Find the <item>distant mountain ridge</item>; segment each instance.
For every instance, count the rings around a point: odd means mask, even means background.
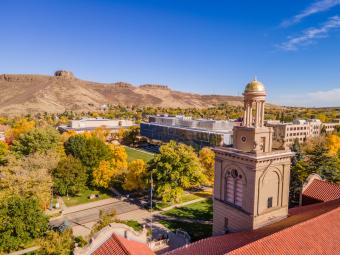
[[[108,83],[100,83],[81,80],[75,77],[71,72],[65,71],[58,71],[52,76],[45,75],[15,74],[4,74],[0,75],[0,114],[7,114],[11,115],[43,112],[56,113],[64,112],[65,110],[82,111],[90,111],[99,109],[99,107],[105,104],[131,106],[149,106],[191,108],[191,107],[200,108],[210,107],[218,104],[225,103],[232,105],[243,105],[243,98],[239,96],[205,95],[175,91],[164,85],[148,84],[137,86],[124,82]]]

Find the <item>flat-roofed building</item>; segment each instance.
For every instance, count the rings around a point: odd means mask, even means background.
[[[319,119],[314,119],[302,120],[298,119],[290,123],[281,123],[277,122],[267,121],[266,125],[273,128],[274,133],[273,134],[273,148],[282,148],[284,145],[289,146],[293,144],[296,139],[300,142],[304,142],[307,138],[320,136],[323,131],[327,133],[333,132],[336,126],[340,124],[335,122],[329,123],[322,123]]]
[[[141,135],[150,139],[165,142],[172,140],[190,145],[198,149],[199,149],[205,146],[215,146],[232,145],[232,130],[234,125],[240,125],[236,122],[219,120],[199,119],[192,119],[191,117],[183,116],[172,116],[162,115],[160,116],[149,116],[149,123],[141,123]]]
[[[63,125],[58,127],[59,132],[74,131],[80,133],[87,131],[92,131],[96,129],[97,128],[105,128],[109,129],[114,132],[115,131],[119,130],[121,128],[127,128],[135,125],[133,121],[129,120],[119,119],[115,119],[95,118],[83,118],[79,120],[73,120],[68,124],[70,125]]]

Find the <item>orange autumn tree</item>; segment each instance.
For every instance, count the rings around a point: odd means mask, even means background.
[[[22,118],[15,122],[11,128],[7,130],[5,134],[6,140],[6,141],[8,144],[12,144],[13,140],[17,139],[21,134],[23,134],[27,133],[32,130],[35,126],[35,121],[26,119],[27,118]]]

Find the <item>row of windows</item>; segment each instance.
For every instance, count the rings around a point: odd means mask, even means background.
[[[288,140],[288,138],[284,140],[287,142],[292,142],[297,139],[302,142],[303,141],[305,141],[305,138],[299,137],[301,138],[289,138]]]
[[[304,135],[308,135],[308,132],[302,132],[298,133],[291,133],[287,135],[289,136],[295,136]]]
[[[291,127],[286,130],[288,130],[292,131],[295,130],[306,130],[307,129],[306,125],[305,127]]]

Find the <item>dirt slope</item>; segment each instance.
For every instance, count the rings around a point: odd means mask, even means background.
[[[108,84],[85,81],[75,78],[72,73],[64,71],[57,71],[54,76],[36,75],[16,75],[4,74],[0,75],[0,113],[5,114],[22,114],[42,112],[49,112],[51,113],[62,112],[66,110],[81,111],[95,110],[104,104],[132,106],[148,106],[177,107],[186,108],[193,107],[200,108],[212,106],[221,103],[227,103],[233,105],[242,105],[242,97],[230,96],[208,95],[203,95],[173,91],[166,86],[156,85],[150,85],[134,86],[130,84],[120,82],[116,83]]]

